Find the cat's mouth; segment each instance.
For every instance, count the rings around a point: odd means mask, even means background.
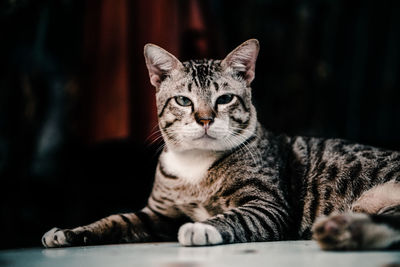
[[[213,137],[206,133],[203,134],[203,135],[197,138],[193,139],[194,140],[207,140],[207,139],[211,140],[215,140],[218,138]]]

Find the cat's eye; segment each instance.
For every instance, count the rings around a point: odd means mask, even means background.
[[[192,105],[192,101],[188,98],[183,96],[177,96],[176,95],[175,100],[179,105],[184,106],[188,106]]]
[[[226,104],[230,103],[233,99],[233,95],[231,94],[227,94],[223,95],[217,98],[216,103],[219,104]]]

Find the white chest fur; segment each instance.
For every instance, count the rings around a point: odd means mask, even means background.
[[[169,173],[174,175],[186,182],[190,183],[195,184],[201,181],[206,175],[208,170],[214,162],[218,159],[220,155],[214,152],[205,151],[199,150],[194,150],[182,152],[177,152],[169,150],[163,153],[160,158],[162,164],[164,169]]]

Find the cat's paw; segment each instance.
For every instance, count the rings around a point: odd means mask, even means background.
[[[68,246],[70,245],[63,230],[62,230],[58,228],[52,228],[52,229],[45,233],[42,238],[42,243],[44,247],[48,248],[55,247],[59,247]]]
[[[368,215],[357,213],[345,213],[347,214],[332,215],[318,219],[312,227],[313,237],[319,244],[322,249],[327,250],[349,250],[360,249],[362,245],[362,238],[364,226],[370,222]]]
[[[42,242],[43,246],[48,248],[55,247],[75,246],[86,245],[90,245],[97,244],[93,234],[89,231],[83,227],[78,227],[73,229],[65,229],[63,230],[58,228],[54,228],[45,233],[42,238]]]
[[[222,244],[223,240],[221,235],[217,229],[213,226],[206,224],[197,222],[195,223],[187,223],[180,227],[178,234],[178,239],[180,244],[184,246],[198,246],[213,245]]]

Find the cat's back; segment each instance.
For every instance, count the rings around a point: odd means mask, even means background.
[[[328,181],[335,181],[339,182],[341,178],[355,182],[357,181],[361,183],[361,180],[366,179],[372,184],[387,181],[393,178],[395,173],[400,171],[396,166],[400,166],[400,153],[396,151],[391,151],[367,145],[360,144],[341,139],[308,138],[307,141],[309,172],[307,177],[314,177]],[[346,194],[346,188],[345,187],[341,193]],[[304,138],[296,137],[300,140]],[[392,172],[388,173],[389,169]]]
[[[288,165],[291,170],[292,192],[296,199],[292,200],[297,211],[297,216],[300,221],[300,235],[304,238],[310,237],[309,227],[317,217],[335,212],[342,212],[350,210],[353,202],[359,198],[361,194],[374,186],[400,177],[400,153],[360,144],[340,139],[333,139],[313,138],[297,136],[291,139],[290,146],[292,155],[289,159]]]

